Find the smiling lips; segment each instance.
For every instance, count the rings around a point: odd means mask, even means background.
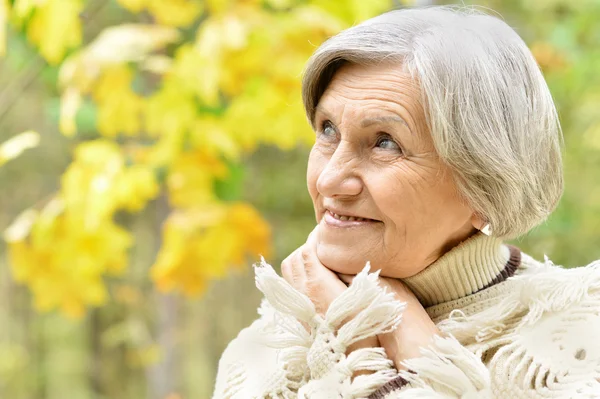
[[[358,226],[363,225],[369,223],[377,222],[376,220],[365,218],[353,216],[348,216],[340,214],[335,213],[330,210],[326,210],[324,217],[326,223],[333,226],[340,227],[347,227]]]

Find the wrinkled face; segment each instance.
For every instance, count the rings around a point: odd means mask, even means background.
[[[455,185],[446,166],[438,159],[426,123],[418,85],[397,65],[373,66],[346,65],[337,72],[319,102],[315,116],[316,138],[308,163],[307,181],[319,228],[317,254],[322,263],[338,273],[357,274],[369,260],[373,270],[382,269],[381,275],[400,278],[412,276],[425,268],[458,243],[473,234],[475,218],[471,209],[460,199]]]

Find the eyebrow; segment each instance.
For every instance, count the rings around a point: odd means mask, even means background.
[[[364,119],[361,123],[361,127],[365,128],[374,124],[381,123],[393,122],[403,124],[412,134],[412,130],[406,121],[399,116],[395,115],[393,116],[381,116],[369,118]],[[333,119],[331,115],[321,106],[317,106],[315,109],[315,113],[321,113],[329,119]]]
[[[405,120],[398,116],[381,116],[379,117],[367,118],[362,121],[360,126],[364,128],[374,124],[381,123],[393,122],[400,123],[407,127],[410,131],[410,128]]]

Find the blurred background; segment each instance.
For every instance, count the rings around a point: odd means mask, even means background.
[[[275,266],[303,242],[315,224],[311,203],[305,188],[306,159],[313,138],[300,104],[300,77],[305,61],[320,43],[340,30],[391,8],[444,3],[435,1],[345,0],[0,0],[0,227],[4,235],[0,245],[0,399],[159,399],[210,398],[218,360],[227,343],[255,318],[260,296],[254,285],[251,265],[262,254]],[[556,263],[571,267],[586,265],[600,256],[600,0],[495,0],[475,3],[492,9],[518,31],[535,54],[556,99],[564,131],[566,192],[558,209],[546,223],[513,243],[540,260],[546,254]]]

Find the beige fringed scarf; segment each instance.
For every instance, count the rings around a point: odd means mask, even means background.
[[[490,287],[510,258],[510,250],[499,241],[482,235],[477,235],[452,250],[423,272],[406,280],[446,337],[436,339],[433,346],[422,351],[422,357],[407,361],[410,372],[397,373],[381,348],[359,349],[346,356],[346,348],[358,340],[393,329],[401,320],[403,305],[377,285],[377,273],[369,273],[368,266],[356,277],[348,289],[332,303],[325,316],[318,315],[310,299],[295,290],[264,261],[256,269],[256,284],[266,297],[259,311],[261,317],[231,342],[222,357],[213,398],[365,398],[401,375],[409,384],[386,393],[384,398],[600,398],[600,261],[583,268],[566,270],[546,262],[542,264],[523,254],[521,264],[514,277]],[[352,378],[354,372],[368,369],[373,373]],[[308,332],[302,323],[311,327]]]

